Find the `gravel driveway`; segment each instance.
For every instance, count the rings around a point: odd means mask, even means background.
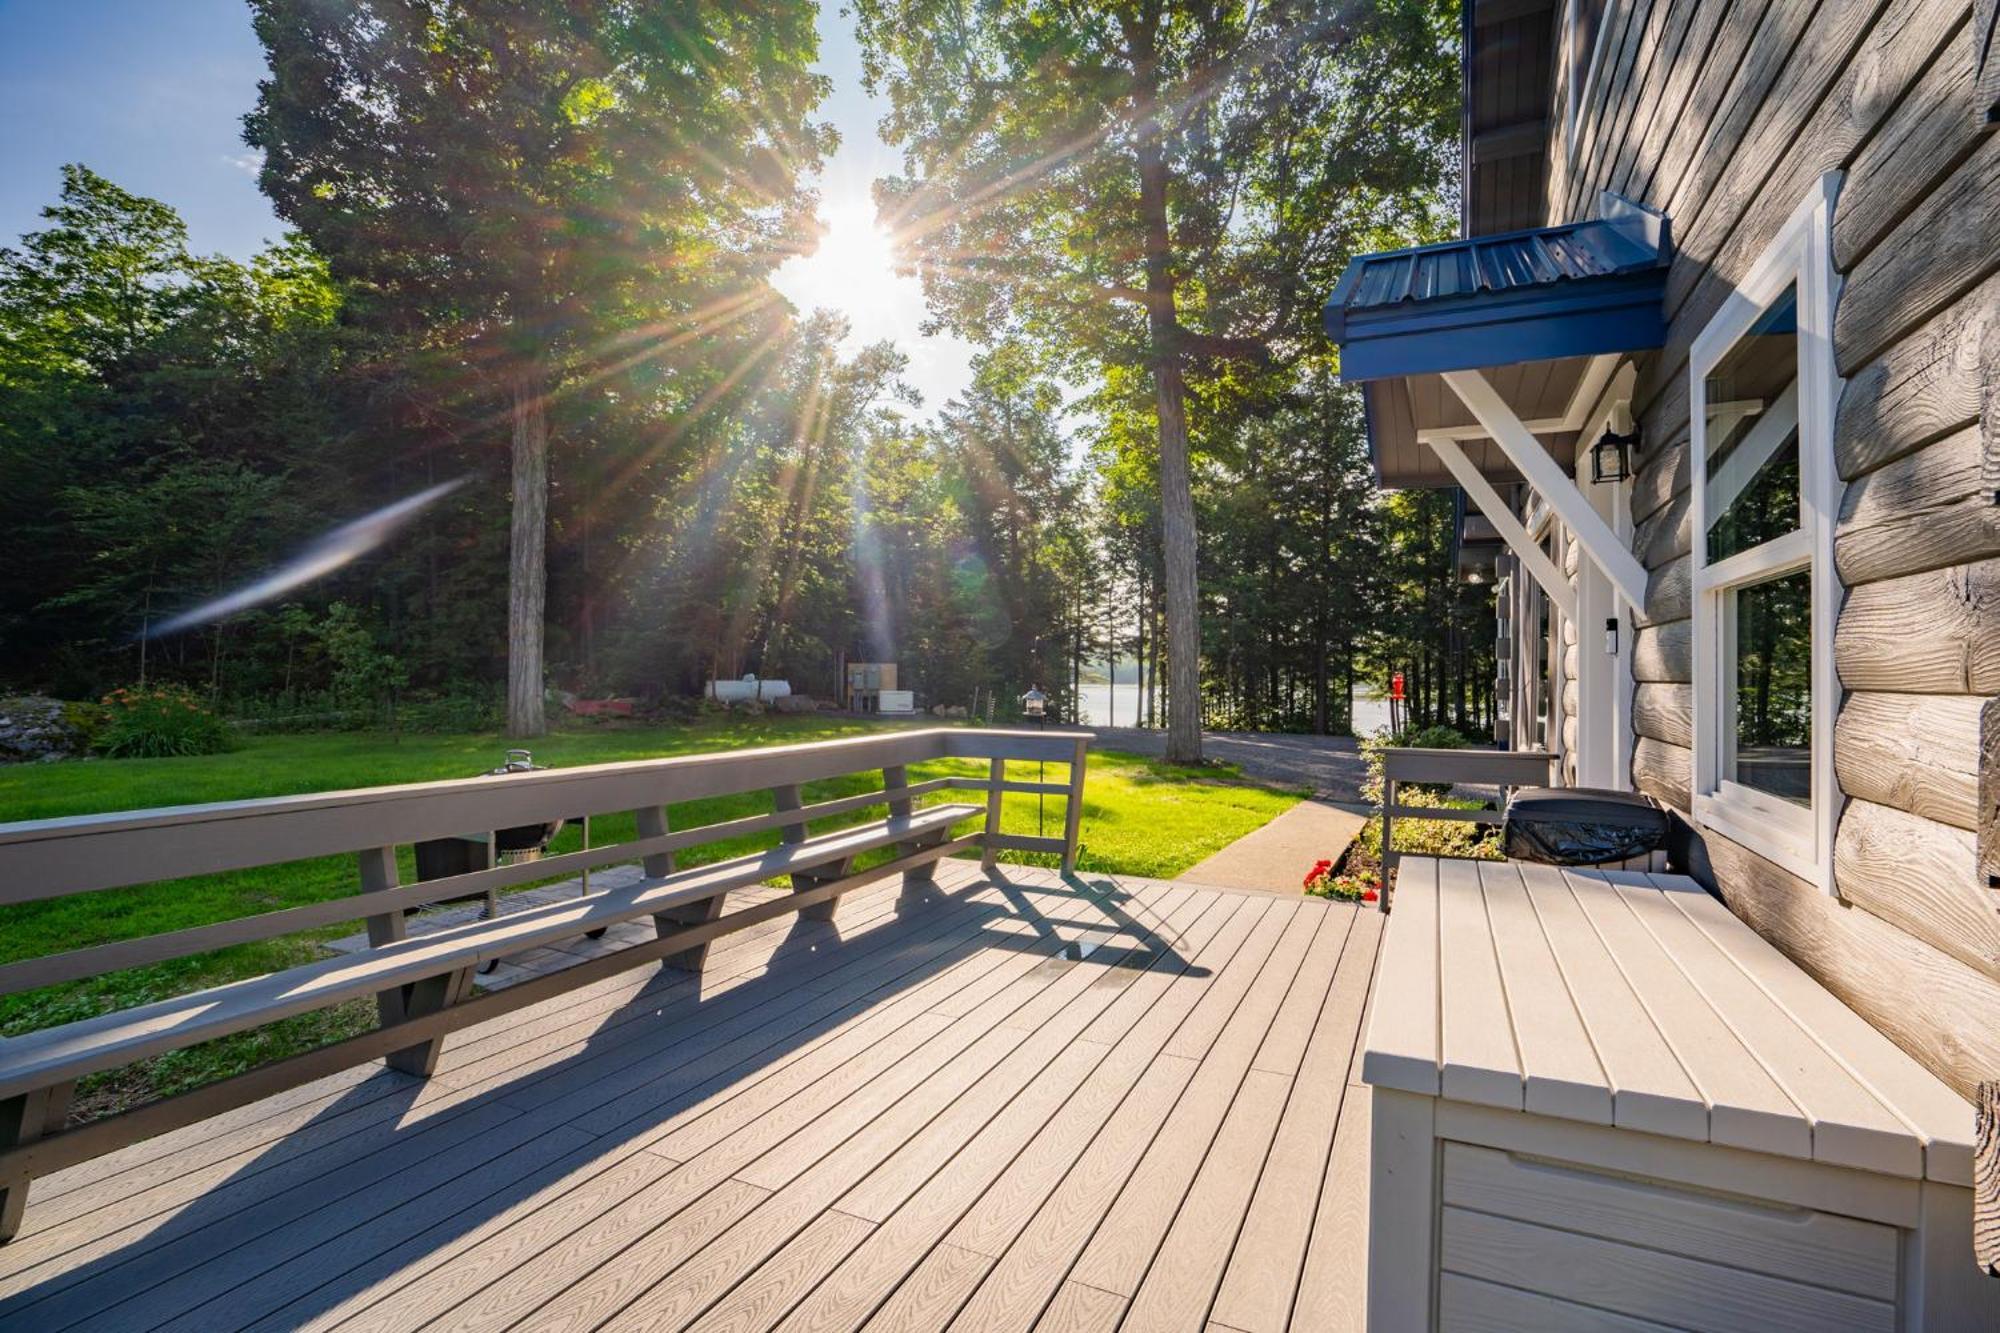
[[[1358,803],[1366,765],[1353,738],[1266,733],[1210,732],[1204,734],[1204,755],[1239,765],[1245,775],[1262,780],[1310,787],[1319,797],[1338,802]],[[1165,732],[1160,730],[1091,727],[1101,748],[1158,756],[1165,752]]]

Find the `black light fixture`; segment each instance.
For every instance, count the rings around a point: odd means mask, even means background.
[[[1591,448],[1592,482],[1599,483],[1620,481],[1629,478],[1633,472],[1633,460],[1639,451],[1640,435],[1636,428],[1630,434],[1621,435],[1607,430]]]

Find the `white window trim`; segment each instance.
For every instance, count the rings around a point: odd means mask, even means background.
[[[1694,595],[1694,813],[1701,823],[1834,894],[1834,836],[1844,799],[1834,771],[1833,736],[1841,689],[1834,661],[1834,634],[1842,592],[1833,558],[1840,488],[1832,445],[1834,412],[1840,388],[1832,351],[1833,313],[1840,286],[1831,258],[1831,219],[1841,177],[1838,171],[1825,174],[1692,345],[1690,356],[1691,539]],[[1787,286],[1797,283],[1799,367],[1797,386],[1802,529],[1711,565],[1707,560],[1708,498],[1706,381],[1711,370]],[[1725,702],[1733,694],[1734,659],[1722,606],[1732,588],[1799,569],[1811,570],[1811,664],[1810,777],[1812,805],[1809,811],[1723,778]]]
[[[1583,110],[1588,105],[1604,60],[1609,34],[1614,25],[1613,20],[1620,8],[1619,0],[1607,0],[1581,82],[1570,82],[1566,66],[1567,35],[1575,20],[1575,10],[1580,0],[1568,0],[1564,7],[1562,26],[1563,40],[1558,49],[1564,53],[1566,94],[1565,117],[1565,151],[1567,168],[1574,170],[1580,148],[1579,128],[1583,120]]]

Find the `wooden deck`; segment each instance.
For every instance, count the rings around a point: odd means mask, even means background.
[[[0,1250],[0,1329],[246,1329],[1065,1329],[1338,1330],[1362,1323],[1369,1096],[1356,1085],[1357,1042],[1383,919],[1370,909],[1165,883],[1003,867],[993,876],[951,860],[929,893],[880,884],[847,897],[833,925],[786,917],[718,942],[703,980],[649,966],[456,1036],[428,1083],[374,1066],[321,1081],[38,1181],[20,1237]]]

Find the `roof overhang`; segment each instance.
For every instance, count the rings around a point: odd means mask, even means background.
[[[1440,377],[1449,371],[1480,370],[1516,414],[1565,468],[1574,460],[1575,435],[1594,395],[1593,371],[1607,356],[1657,348],[1665,343],[1664,288],[1672,251],[1666,218],[1607,192],[1596,220],[1358,257],[1350,264],[1324,309],[1325,328],[1341,346],[1342,378],[1363,383],[1370,445],[1379,483],[1392,487],[1434,487],[1455,484],[1427,444],[1434,438],[1454,439],[1484,476],[1498,484],[1522,479]]]

